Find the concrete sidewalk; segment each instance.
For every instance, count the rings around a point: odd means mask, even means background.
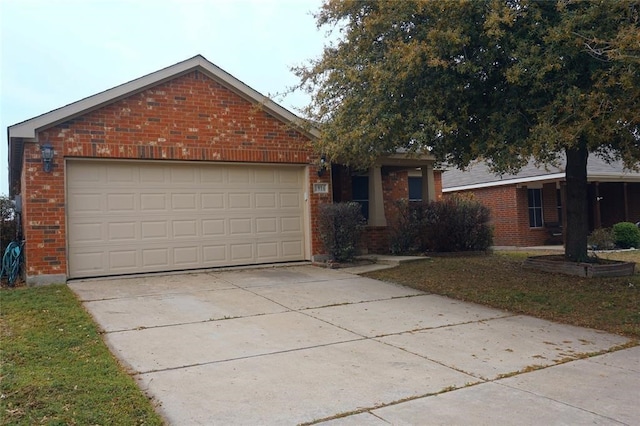
[[[594,330],[568,326],[462,302],[334,270],[305,266],[78,282],[69,284],[104,331],[107,344],[131,371],[142,388],[157,402],[159,412],[173,425],[212,424],[418,424],[637,424],[640,417],[640,346],[585,359],[586,354],[602,353],[628,343],[626,338]]]

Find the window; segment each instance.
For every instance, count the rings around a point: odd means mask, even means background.
[[[538,228],[543,226],[542,202],[542,189],[528,189],[528,201],[529,223],[530,227],[534,228]]]
[[[369,217],[369,181],[368,176],[353,176],[351,181],[352,183],[352,200],[360,204],[362,214],[367,221]]]
[[[422,201],[422,177],[408,177],[408,183],[409,201]]]

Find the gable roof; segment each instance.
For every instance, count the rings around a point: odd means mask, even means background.
[[[38,132],[123,99],[145,90],[194,71],[199,71],[250,102],[260,104],[266,112],[291,125],[309,137],[316,139],[319,135],[319,131],[304,120],[247,85],[212,63],[201,55],[197,55],[191,58],[120,85],[35,117],[13,125],[7,128],[9,149],[9,172],[10,194],[13,190],[13,185],[19,177],[22,158],[23,141],[35,141]]]
[[[560,180],[565,179],[565,163],[563,158],[558,166],[535,166],[533,159],[516,174],[509,174],[497,175],[490,171],[486,163],[478,161],[472,164],[465,172],[458,169],[450,169],[445,171],[442,176],[443,192],[449,192],[505,185]],[[616,161],[609,164],[599,157],[593,155],[588,158],[587,171],[589,181],[617,181],[640,182],[640,172],[625,170],[621,161]]]

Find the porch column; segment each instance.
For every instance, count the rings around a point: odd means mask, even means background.
[[[422,201],[436,201],[435,187],[434,176],[433,165],[434,164],[430,163],[421,167],[422,177]]]
[[[599,192],[599,182],[594,182],[595,189],[594,212],[594,229],[598,229],[601,228],[601,217],[600,202],[602,198],[600,197]]]
[[[368,181],[369,187],[369,215],[368,224],[371,226],[386,226],[387,224],[384,210],[383,191],[382,185],[381,166],[379,165],[375,165],[369,169],[369,177]]]

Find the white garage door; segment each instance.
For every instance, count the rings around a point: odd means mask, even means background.
[[[304,168],[291,166],[191,164],[102,161],[68,161],[67,166],[67,210],[69,277],[74,278],[158,271],[183,270],[201,268],[305,260],[305,246]]]

